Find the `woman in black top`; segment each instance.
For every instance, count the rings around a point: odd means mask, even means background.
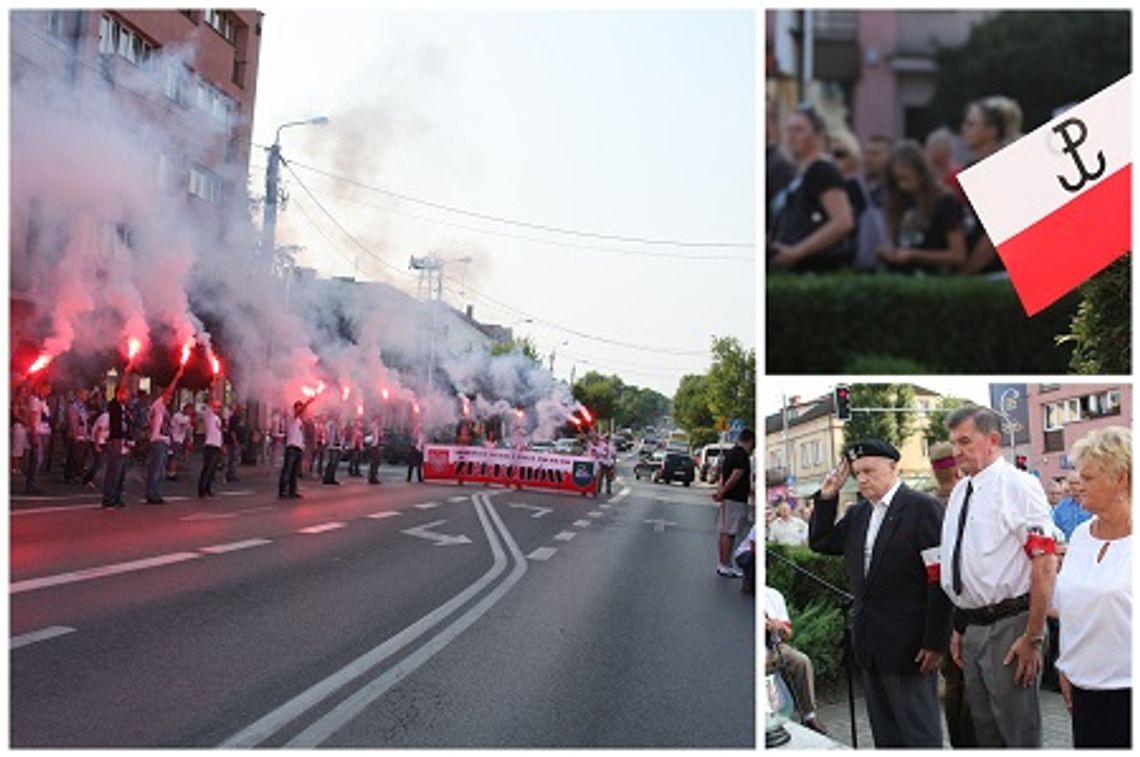
[[[966,260],[966,246],[963,228],[963,210],[961,205],[936,177],[926,158],[924,150],[915,142],[908,140],[897,146],[892,152],[887,171],[885,213],[889,245],[880,249],[879,256],[890,270],[908,272],[923,270],[934,272],[950,272]]]

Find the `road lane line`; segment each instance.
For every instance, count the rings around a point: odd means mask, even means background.
[[[108,565],[21,581],[11,584],[10,593],[13,594],[60,585],[153,568],[203,557],[199,552],[180,552],[133,561]]]
[[[430,502],[426,503],[422,503],[413,505],[414,508],[422,510],[429,510],[437,508],[441,506],[441,503],[435,502]]]
[[[465,495],[463,496],[454,496],[447,499],[448,503],[454,503],[463,502],[469,498]]]
[[[220,491],[219,496],[227,497],[228,496],[245,496],[254,494],[256,492],[253,490],[234,490],[232,491]]]
[[[231,543],[200,548],[200,551],[210,554],[222,554],[232,552],[264,545],[271,544],[271,540],[259,538],[245,540]]]
[[[328,523],[320,524],[300,529],[296,532],[303,534],[318,534],[343,528],[347,525],[343,522],[330,522]]]
[[[491,548],[493,556],[493,565],[485,574],[457,595],[381,644],[272,711],[223,742],[220,748],[237,748],[257,746],[320,703],[344,686],[363,675],[432,629],[481,592],[507,569],[508,561],[495,535],[493,527],[477,501],[474,506]]]
[[[611,505],[607,504],[599,504],[598,507],[601,510],[607,510],[611,508]]]
[[[531,560],[542,561],[547,561],[557,552],[557,548],[551,547],[541,547],[528,554],[527,558]]]
[[[397,511],[384,511],[367,515],[366,517],[372,519],[384,519],[401,515],[401,512]]]
[[[53,626],[11,638],[10,643],[10,651],[15,649],[75,632],[76,629],[64,626]]]
[[[498,534],[509,550],[515,562],[512,572],[480,601],[429,641],[386,672],[346,699],[287,743],[286,747],[313,747],[318,746],[356,717],[375,701],[429,660],[491,609],[527,572],[527,563],[514,539],[506,528],[487,496],[482,495],[482,503],[498,529]],[[501,551],[497,541],[492,538],[492,543]],[[481,496],[476,495],[471,498],[477,503]]]
[[[554,536],[554,540],[560,541],[567,542],[573,539],[577,534],[576,532],[563,531],[559,533]]]
[[[582,519],[573,522],[573,526],[581,528],[587,527],[591,525],[592,521]]]
[[[587,517],[596,519],[602,517],[603,513],[601,511],[595,510],[587,513]]]
[[[69,511],[89,509],[100,509],[102,504],[97,504],[53,507],[33,508],[29,509],[11,510],[10,515],[14,517],[26,515],[55,513]]]

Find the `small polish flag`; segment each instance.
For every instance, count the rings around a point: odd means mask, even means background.
[[[1001,258],[1028,315],[1033,316],[1131,250],[1131,76],[1125,77],[986,159],[959,174],[958,179]]]
[[[921,551],[921,556],[923,560],[926,572],[928,584],[938,584],[940,581],[940,546],[934,546]]]

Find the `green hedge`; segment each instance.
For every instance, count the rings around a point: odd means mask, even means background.
[[[817,683],[838,680],[842,672],[843,615],[836,597],[778,560],[766,557],[765,584],[779,590],[788,604],[794,632],[791,644],[812,658]],[[766,555],[777,552],[846,592],[849,586],[842,557],[820,555],[807,548],[766,544]]]
[[[974,277],[920,277],[886,274],[799,275],[768,273],[766,288],[767,371],[776,374],[849,374],[891,364],[891,359],[903,359],[910,367],[922,367],[931,374],[1069,373],[1073,343],[1057,344],[1057,336],[1069,333],[1080,295],[1074,292],[1035,316],[1028,319],[1009,281]]]

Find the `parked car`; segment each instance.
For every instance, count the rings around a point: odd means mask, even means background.
[[[582,444],[578,439],[572,438],[563,438],[555,441],[553,451],[560,454],[573,455],[581,455],[585,449]]]
[[[698,455],[697,465],[700,480],[706,482],[716,482],[719,478],[719,473],[721,457],[730,447],[729,445],[714,443],[703,446]]]
[[[690,486],[695,477],[695,468],[692,457],[686,453],[666,452],[660,467],[655,474],[655,481],[668,484],[674,481],[680,481],[686,486]]]
[[[666,452],[657,451],[642,457],[641,456],[634,466],[635,479],[640,480],[644,477],[648,480],[654,480],[655,475],[661,468],[664,462]]]
[[[534,442],[531,442],[529,446],[530,450],[537,452],[546,453],[553,452],[555,446],[553,442],[549,441],[538,441]]]

